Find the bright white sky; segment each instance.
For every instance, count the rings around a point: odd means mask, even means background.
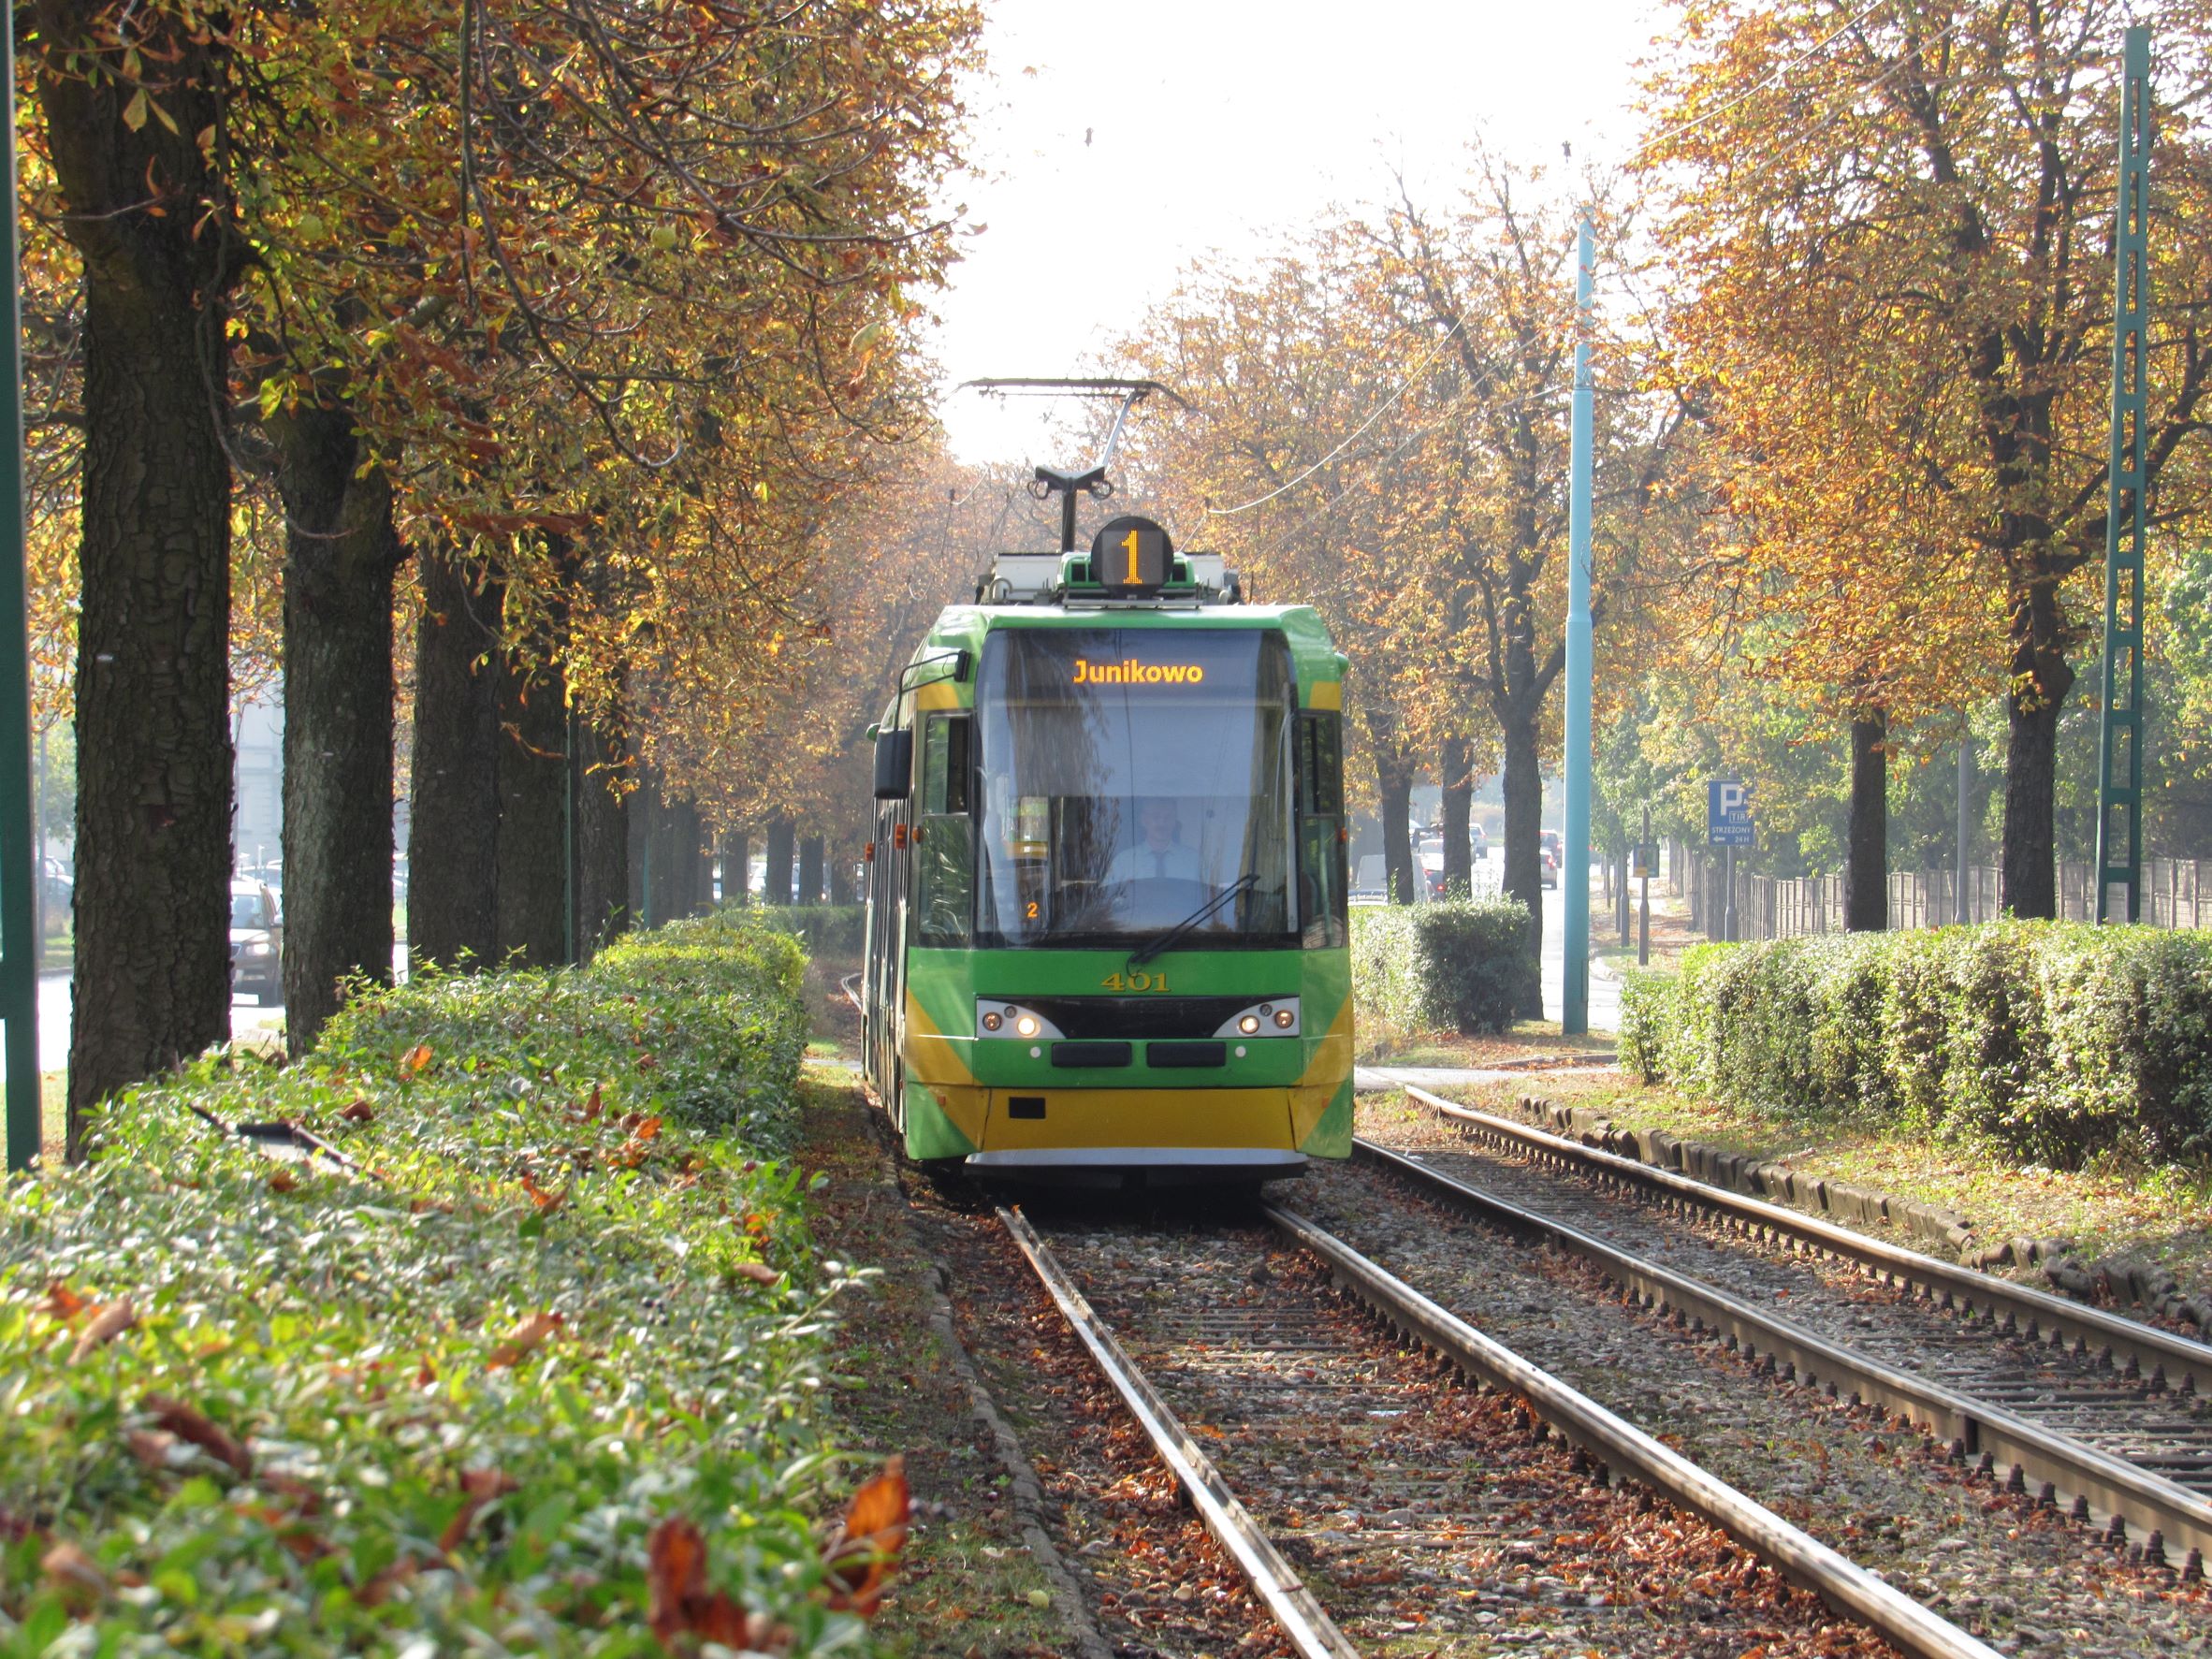
[[[1133,327],[1190,260],[1214,250],[1259,254],[1328,208],[1379,196],[1388,166],[1402,166],[1428,200],[1442,201],[1458,175],[1464,144],[1477,134],[1519,161],[1559,161],[1563,141],[1601,165],[1622,161],[1635,137],[1636,66],[1670,14],[1657,0],[1377,0],[1321,6],[1307,0],[988,0],[990,75],[970,92],[977,177],[959,182],[953,196],[982,226],[939,299],[939,351],[950,384],[980,376],[1083,373],[1089,353]],[[1049,454],[1048,403],[957,394],[943,410],[956,452],[970,461],[1080,459]]]

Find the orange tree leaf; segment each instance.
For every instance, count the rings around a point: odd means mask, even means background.
[[[703,1594],[706,1581],[705,1538],[696,1525],[686,1518],[672,1518],[658,1524],[648,1536],[648,1624],[663,1643],[670,1642],[689,1626],[688,1606]]]
[[[81,1362],[92,1352],[112,1340],[136,1323],[135,1306],[127,1296],[101,1308],[79,1336],[70,1355],[71,1365]]]
[[[888,1458],[880,1473],[862,1485],[850,1501],[841,1528],[824,1550],[831,1608],[869,1617],[875,1611],[898,1559],[908,1527],[910,1494],[901,1455]]]
[[[252,1458],[241,1443],[198,1410],[173,1398],[157,1394],[147,1394],[140,1402],[141,1408],[154,1416],[163,1428],[194,1445],[243,1477],[252,1474]]]
[[[494,1349],[488,1361],[490,1368],[512,1366],[536,1349],[565,1323],[564,1317],[555,1312],[541,1312],[529,1317]]]

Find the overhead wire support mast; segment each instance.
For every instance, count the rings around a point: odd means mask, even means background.
[[[20,255],[13,206],[18,200],[15,148],[14,61],[11,42],[5,48],[7,135],[9,146],[5,171],[11,211],[5,234],[9,278],[5,304],[0,306],[0,392],[7,400],[0,429],[6,454],[0,460],[0,513],[5,513],[5,555],[0,557],[0,1023],[5,1053],[6,1167],[17,1171],[30,1166],[41,1150],[41,1082],[37,1060],[37,973],[39,951],[35,885],[43,876],[35,844],[32,797],[27,622],[28,610],[21,363]]]
[[[2106,525],[2106,565],[2096,850],[2096,921],[2108,921],[2111,891],[2116,882],[2125,887],[2126,921],[2140,921],[2142,781],[2145,727],[2142,699],[2146,506],[2147,325],[2149,301],[2147,169],[2151,135],[2148,78],[2149,33],[2144,26],[2130,26],[2124,36],[2115,246],[2115,327]]]
[[[1565,821],[1560,884],[1564,910],[1562,974],[1562,1035],[1581,1035],[1588,1031],[1589,916],[1593,667],[1591,578],[1594,414],[1590,342],[1593,326],[1594,225],[1586,210],[1578,229],[1576,337],[1571,416],[1568,608],[1564,658]]]

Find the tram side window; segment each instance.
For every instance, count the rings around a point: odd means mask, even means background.
[[[1298,724],[1299,744],[1300,869],[1302,943],[1308,948],[1341,948],[1346,943],[1348,931],[1346,855],[1344,837],[1341,718],[1334,711],[1302,714]]]
[[[971,937],[974,853],[969,806],[972,774],[969,716],[935,714],[926,717],[923,732],[920,798],[914,864],[916,880],[912,912],[917,944],[966,948]]]

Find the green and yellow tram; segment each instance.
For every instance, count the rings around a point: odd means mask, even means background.
[[[1346,664],[1311,607],[1247,604],[1218,556],[1178,554],[1157,524],[1126,516],[1101,529],[1088,551],[1001,556],[971,604],[946,608],[918,649],[877,733],[876,822],[869,852],[867,945],[862,989],[866,1075],[915,1160],[960,1160],[984,1175],[1252,1180],[1297,1173],[1309,1157],[1346,1157],[1352,1142],[1352,1046],[1340,696]]]

